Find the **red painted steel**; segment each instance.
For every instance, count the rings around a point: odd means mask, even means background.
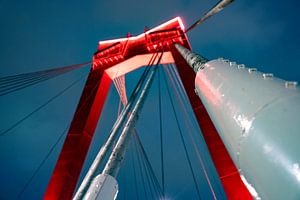
[[[110,85],[111,79],[117,77],[109,75],[113,67],[135,57],[139,60],[138,55],[154,54],[157,50],[162,48],[166,52],[171,52],[176,63],[180,75],[201,129],[227,195],[228,199],[249,199],[249,193],[240,178],[238,172],[228,154],[206,111],[201,102],[194,92],[194,84],[195,74],[175,49],[174,43],[180,44],[190,49],[189,43],[184,31],[183,24],[179,16],[159,26],[149,30],[137,36],[105,41],[100,41],[98,50],[94,55],[92,69],[89,75],[68,133],[45,194],[44,199],[50,200],[61,199],[66,200],[71,199],[75,188],[97,125]],[[126,65],[121,67],[131,67]]]
[[[94,55],[93,60],[93,69],[102,68],[106,69],[133,57],[139,55],[153,53],[157,52],[157,49],[161,49],[162,46],[165,51],[170,51],[170,47],[173,46],[173,43],[178,43],[186,46],[188,42],[183,30],[183,25],[181,19],[178,17],[171,20],[145,32],[137,36],[103,41],[100,40],[98,50]]]
[[[78,105],[68,133],[51,178],[44,196],[44,199],[50,200],[59,199],[71,199],[83,165],[87,153],[102,109],[110,86],[111,81],[104,71],[101,68],[90,72]]]
[[[187,45],[188,43],[183,31],[183,25],[180,18],[175,18],[138,36],[100,42],[98,50],[94,55],[92,69],[89,75],[76,111],[62,149],[46,191],[44,198],[48,200],[57,199],[66,200],[71,199],[73,194],[90,145],[94,134],[95,129],[101,113],[111,81],[110,77],[105,71],[120,63],[135,56],[145,54],[153,54],[164,45],[164,50],[169,51],[174,41],[183,45]]]
[[[231,200],[252,200],[252,197],[248,190],[242,181],[239,173],[227,151],[223,143],[206,110],[198,96],[195,94],[194,87],[195,89],[194,83],[196,75],[190,66],[186,62],[176,49],[175,47],[171,50],[180,76],[194,112],[200,128],[205,140],[209,150],[211,156],[225,191],[227,198]],[[190,49],[189,45],[185,47]]]

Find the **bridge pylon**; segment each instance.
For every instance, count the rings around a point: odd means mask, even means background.
[[[205,108],[200,100],[194,92],[194,86],[195,74],[174,46],[175,42],[191,50],[191,47],[184,29],[184,26],[180,17],[178,17],[166,22],[139,35],[99,42],[98,50],[94,53],[92,67],[85,85],[78,105],[58,159],[51,178],[45,193],[44,199],[71,199],[73,194],[83,166],[99,119],[110,87],[111,81],[143,66],[147,66],[149,60],[158,50],[163,48],[164,52],[159,64],[168,64],[175,63],[197,120],[205,139],[213,161],[220,177],[228,177],[225,179],[221,179],[226,195],[230,199],[236,198],[240,195],[248,192],[238,173],[232,173],[238,172],[218,134]]]

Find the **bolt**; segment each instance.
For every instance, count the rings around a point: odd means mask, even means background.
[[[286,81],[285,83],[285,87],[288,88],[296,88],[298,84],[298,82],[294,81]]]
[[[255,68],[249,68],[248,71],[250,73],[256,72],[258,70]]]
[[[238,69],[244,69],[245,67],[245,65],[243,64],[239,64],[238,67]]]
[[[264,79],[272,79],[274,75],[271,73],[264,73],[263,76]]]
[[[230,66],[235,66],[236,64],[236,62],[229,62]]]

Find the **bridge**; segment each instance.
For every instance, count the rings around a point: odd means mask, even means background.
[[[153,28],[145,28],[144,32],[136,36],[128,35],[123,38],[100,41],[91,61],[83,63],[41,71],[4,77],[0,78],[1,88],[0,95],[5,96],[75,71],[81,70],[80,78],[62,86],[62,90],[55,94],[42,104],[38,106],[0,133],[4,137],[12,132],[37,113],[45,109],[79,84],[84,84],[83,90],[72,120],[63,129],[56,138],[32,175],[28,178],[21,191],[17,194],[17,198],[21,198],[34,180],[45,163],[55,151],[59,152],[55,166],[51,166],[49,181],[44,194],[44,199],[92,199],[91,193],[103,192],[97,190],[103,179],[97,180],[98,175],[105,175],[104,180],[111,181],[116,190],[111,192],[121,199],[169,199],[168,192],[169,187],[179,187],[182,192],[187,189],[190,199],[247,199],[276,196],[277,192],[271,192],[266,182],[260,185],[253,178],[253,172],[262,173],[256,169],[247,169],[247,163],[254,164],[256,159],[265,159],[252,156],[248,146],[243,146],[240,139],[233,134],[224,135],[224,130],[235,132],[234,125],[225,113],[236,108],[227,109],[218,105],[224,103],[220,95],[231,94],[227,102],[235,102],[237,106],[245,98],[243,94],[235,98],[235,87],[223,94],[219,88],[214,88],[214,84],[220,80],[214,76],[220,74],[246,79],[249,75],[256,78],[248,82],[260,81],[264,92],[272,88],[269,98],[261,98],[262,102],[254,102],[252,106],[241,107],[232,116],[233,120],[241,128],[242,140],[254,127],[253,120],[237,113],[241,111],[250,112],[279,98],[275,90],[280,90],[285,106],[299,107],[296,100],[285,100],[283,96],[299,98],[299,93],[296,82],[276,79],[269,73],[259,73],[256,69],[221,58],[211,61],[193,51],[186,34],[232,1],[221,1],[202,18],[186,29],[179,16]],[[288,154],[293,159],[291,174],[298,178],[297,158],[298,154]],[[292,197],[297,196],[297,184],[291,182],[282,191],[292,191]],[[135,72],[136,85],[128,86],[125,81]],[[226,85],[230,88],[238,85],[233,81],[226,81],[222,78],[221,85]],[[290,119],[284,122],[284,126],[295,128],[295,121]],[[246,96],[256,94],[247,81],[244,86],[249,90]],[[287,141],[292,149],[298,144],[292,141],[299,136],[295,135]],[[142,133],[146,129],[154,130],[151,137]],[[106,109],[107,101],[115,103],[114,108]],[[168,174],[169,168],[178,169],[177,174]],[[235,70],[228,72],[221,70],[229,66]],[[232,125],[233,129],[224,127],[221,123]],[[104,124],[110,124],[111,130],[104,128]],[[279,142],[278,146],[284,148],[287,144]],[[257,142],[256,137],[250,145],[255,146]],[[291,119],[295,112],[289,112],[288,115]],[[277,172],[276,166],[269,171]],[[213,75],[207,73],[216,69]],[[147,114],[143,122],[143,112]],[[83,69],[88,74],[83,76]],[[265,166],[271,166],[267,161]],[[90,65],[89,71],[85,70]]]

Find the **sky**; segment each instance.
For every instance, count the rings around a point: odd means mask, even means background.
[[[146,26],[151,28],[177,16],[181,16],[187,28],[218,1],[212,0],[155,0],[151,1],[141,0],[129,0],[125,1],[117,0],[104,1],[88,0],[84,1],[34,0],[21,1],[7,0],[0,0],[0,77],[4,76],[35,71],[89,61],[97,48],[98,41],[126,36],[129,31],[133,35],[141,34]],[[254,67],[263,72],[272,73],[281,79],[300,81],[299,59],[300,55],[299,1],[293,0],[281,1],[237,0],[221,12],[211,18],[188,34],[189,40],[194,51],[210,59],[221,57],[227,58],[238,63],[243,63],[248,67]],[[66,127],[71,120],[84,84],[84,79],[65,95],[55,101],[5,136],[0,137],[0,199],[15,199],[17,194],[32,174],[58,136]],[[54,95],[79,77],[86,77],[89,69],[85,68],[12,94],[0,98],[1,117],[0,130],[3,130]],[[148,137],[152,132],[157,134],[157,130],[148,129],[154,127],[148,120],[154,118],[151,111],[157,104],[157,92],[154,88],[146,104],[143,113],[137,125],[146,149],[152,157],[155,169],[159,174],[159,164],[156,153],[150,145],[156,145],[156,136]],[[193,198],[195,194],[194,190],[190,176],[184,176],[187,166],[178,164],[178,169],[170,169],[168,195],[173,199]],[[104,113],[110,112],[115,114],[100,118],[96,133],[87,161],[88,164],[99,147],[100,143],[110,129],[117,115],[117,108],[118,98],[113,87],[104,108]],[[61,146],[62,140],[23,194],[22,199],[41,199]],[[126,84],[129,92],[142,72],[138,71],[127,75]],[[182,163],[172,157],[172,148],[179,142],[178,135],[168,143],[170,163]],[[166,96],[165,118],[170,121],[165,130],[172,130],[178,134],[174,127],[174,117],[168,117],[168,101]],[[125,185],[125,175],[131,164],[129,157],[120,174],[120,184]],[[120,198],[126,199],[126,195],[133,195],[132,188],[126,194],[122,191]],[[197,143],[200,147],[203,142],[198,138]],[[182,152],[178,158],[184,159]],[[156,82],[152,87],[157,87]],[[215,172],[211,172],[213,177]]]

